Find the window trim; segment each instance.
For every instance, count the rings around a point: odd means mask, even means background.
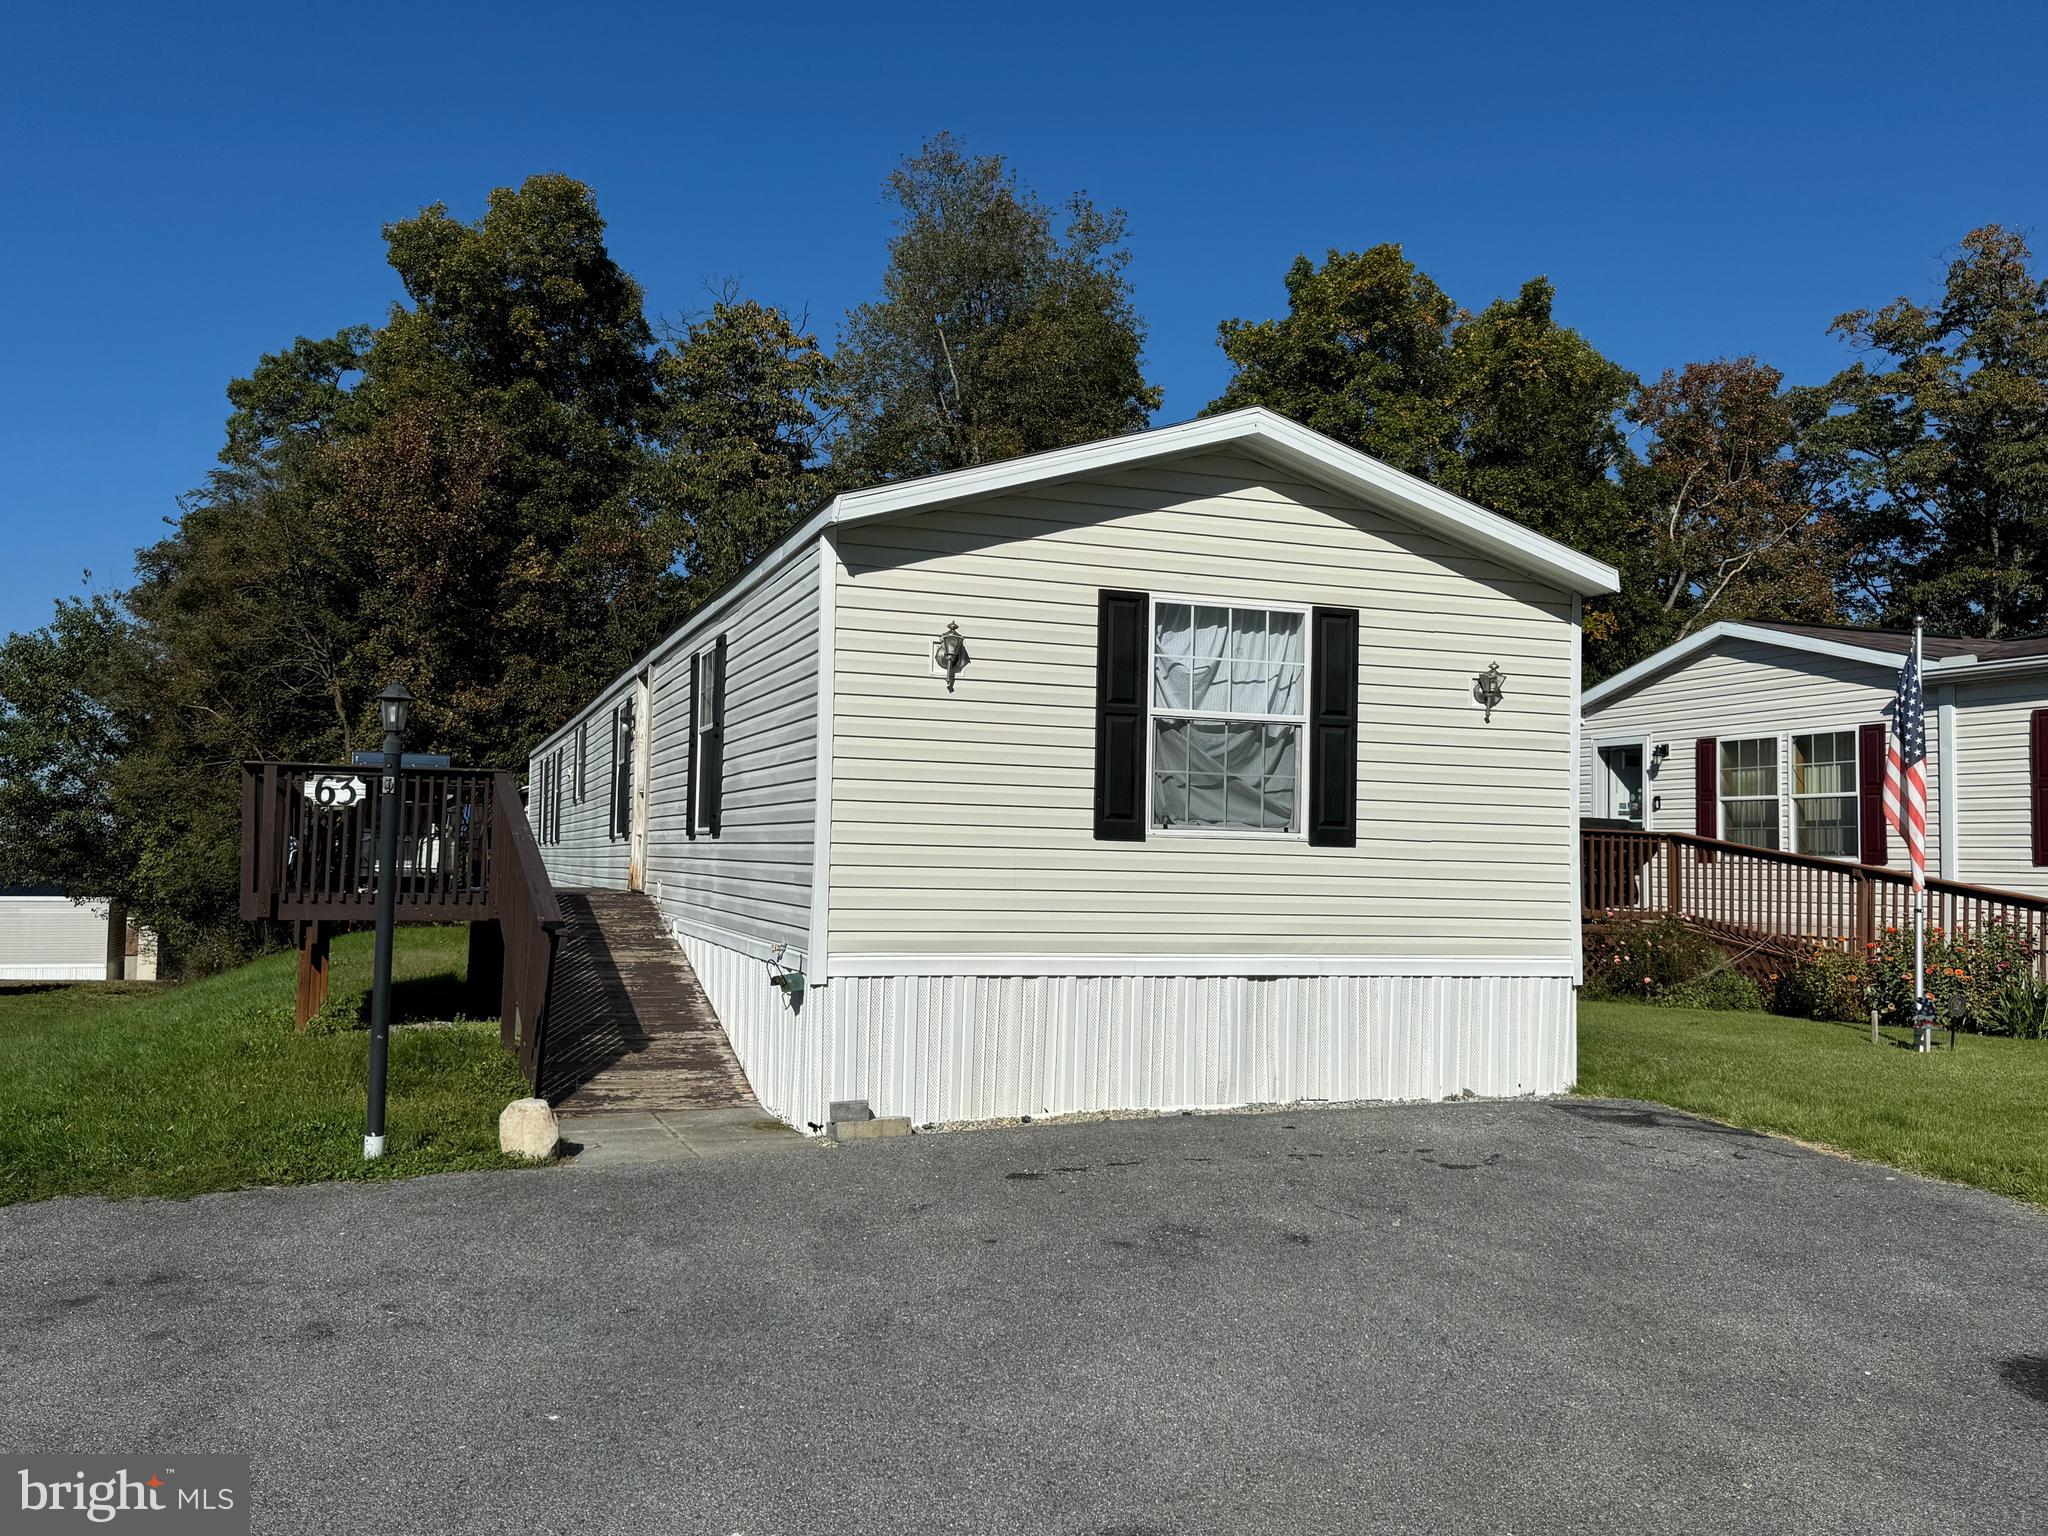
[[[704,738],[719,729],[712,705],[716,692],[717,646],[715,637],[691,653],[692,675],[700,695],[692,714],[692,738],[688,748],[691,766],[688,812],[690,835],[694,838],[716,838],[718,834],[705,815],[706,789],[708,785],[703,748]]]
[[[1716,757],[1715,798],[1717,838],[1724,842],[1738,842],[1729,836],[1726,821],[1726,807],[1729,800],[1748,801],[1769,801],[1773,809],[1772,824],[1777,840],[1773,845],[1740,845],[1759,846],[1766,852],[1784,851],[1785,819],[1783,803],[1785,794],[1785,732],[1760,732],[1741,736],[1721,736],[1716,738]],[[1774,791],[1769,795],[1727,795],[1722,790],[1721,775],[1725,770],[1725,754],[1729,746],[1765,740],[1774,746]]]
[[[1148,594],[1145,693],[1145,837],[1197,840],[1307,842],[1309,817],[1306,793],[1310,694],[1314,674],[1313,603],[1153,591]],[[1174,604],[1295,613],[1301,615],[1303,644],[1301,712],[1296,716],[1194,710],[1165,710],[1168,718],[1238,721],[1244,723],[1291,725],[1297,727],[1296,829],[1286,831],[1240,828],[1161,827],[1154,816],[1156,720],[1162,709],[1155,702],[1158,612],[1161,606]]]

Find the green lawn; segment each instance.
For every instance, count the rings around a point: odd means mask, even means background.
[[[1904,1032],[1888,1032],[1884,1045],[1872,1046],[1868,1028],[1759,1014],[1708,1012],[1588,1000],[1580,1005],[1579,1093],[1654,1101],[1747,1128],[1782,1134],[1858,1156],[2048,1206],[2048,1044],[1964,1035],[1952,1055],[1942,1044],[1929,1056],[1903,1048]]]
[[[405,1024],[394,1030],[389,1081],[387,1154],[374,1164],[361,1160],[367,1033],[357,1018],[369,985],[371,938],[357,933],[333,941],[329,1007],[306,1035],[292,1029],[295,956],[275,954],[220,976],[178,987],[120,984],[0,991],[0,1203],[78,1194],[183,1196],[211,1190],[345,1178],[389,1178],[454,1169],[508,1166],[497,1150],[496,1118],[506,1103],[527,1091],[513,1059],[499,1048],[497,1023]],[[467,935],[462,928],[400,927],[394,1009],[400,1020],[449,1020],[459,1010]]]

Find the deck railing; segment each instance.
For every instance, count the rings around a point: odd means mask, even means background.
[[[291,763],[244,764],[242,915],[247,919],[366,921],[373,917],[381,797],[378,768]],[[401,921],[464,921],[489,904],[492,881],[494,776],[486,771],[408,767],[398,782],[399,849],[397,902]]]
[[[406,767],[395,792],[400,847],[395,866],[397,919],[402,923],[464,922],[494,926],[495,942],[472,946],[472,966],[502,957],[502,979],[497,991],[503,1043],[517,1053],[529,1081],[538,1082],[544,1053],[546,1009],[557,933],[564,922],[511,774],[479,770]],[[381,770],[375,767],[251,761],[243,765],[240,912],[245,919],[317,924],[372,922],[375,917]]]
[[[493,777],[493,843],[500,857],[492,887],[504,954],[503,987],[501,1002],[501,1042],[516,1053],[528,1082],[538,1088],[544,1071],[547,1011],[557,943],[564,919],[537,845],[526,822],[513,776],[504,772]]]
[[[1888,928],[1906,928],[1912,923],[1912,886],[1910,873],[1677,833],[1587,828],[1582,831],[1582,903],[1589,920],[1624,914],[1669,914],[1737,939],[1745,938],[1783,948],[1825,946],[1860,954]],[[2040,964],[2048,958],[2048,898],[1932,878],[1927,881],[1929,924],[1963,934],[2000,922],[2030,937]]]

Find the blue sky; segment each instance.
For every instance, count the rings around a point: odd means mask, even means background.
[[[1135,285],[1167,421],[1197,412],[1225,382],[1216,323],[1277,313],[1292,256],[1396,240],[1462,303],[1476,307],[1541,272],[1559,284],[1561,317],[1637,372],[1752,351],[1804,383],[1845,361],[1825,327],[1840,310],[1931,291],[1957,238],[1990,220],[2042,234],[2048,171],[2038,69],[2048,54],[2048,19],[2027,5],[1253,6],[539,6],[501,0],[489,6],[10,6],[0,25],[0,130],[10,208],[0,255],[6,319],[0,374],[0,632],[42,624],[59,593],[120,583],[219,449],[226,382],[290,339],[379,318],[397,294],[378,228],[437,200],[474,217],[490,188],[553,169],[594,185],[619,259],[642,281],[655,314],[685,314],[728,276],[752,295],[807,312],[825,334],[878,283],[889,223],[879,184],[888,167],[939,128],[1003,155],[1048,199],[1079,188],[1130,213]]]

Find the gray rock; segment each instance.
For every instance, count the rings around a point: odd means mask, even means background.
[[[866,1122],[875,1119],[871,1106],[864,1099],[863,1100],[832,1101],[829,1107],[828,1122],[833,1123]]]

